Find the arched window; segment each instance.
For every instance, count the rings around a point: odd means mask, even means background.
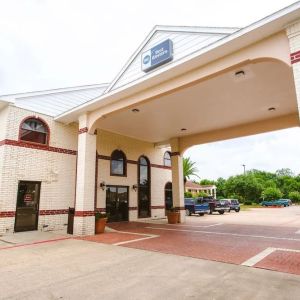
[[[150,175],[150,164],[149,160],[145,156],[141,156],[138,161],[138,214],[139,218],[143,218],[150,217],[151,215],[151,207],[150,192],[151,188]]]
[[[112,152],[111,157],[111,175],[118,176],[126,176],[126,157],[124,153],[120,150],[116,150]]]
[[[21,124],[20,129],[20,140],[42,144],[48,144],[49,140],[49,129],[46,123],[39,119],[32,117],[25,119]]]
[[[166,166],[171,167],[171,155],[169,151],[166,151],[164,154],[164,166]]]

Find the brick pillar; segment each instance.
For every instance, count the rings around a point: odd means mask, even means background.
[[[94,199],[95,191],[95,173],[96,167],[95,163],[96,143],[96,135],[92,135],[88,133],[87,120],[87,115],[82,115],[79,119],[78,145],[77,168],[76,195],[74,225],[74,229],[73,231],[75,235],[93,235],[95,232]]]
[[[185,215],[184,194],[184,187],[183,170],[183,166],[182,157],[179,151],[179,140],[177,139],[172,139],[171,142],[171,152],[172,174],[172,188],[173,200],[173,204],[176,208],[180,210],[180,220],[181,222],[185,222]]]
[[[297,98],[298,108],[298,112],[300,112],[300,18],[298,21],[288,26],[286,30],[289,41],[290,49],[291,62],[293,70],[294,79]]]

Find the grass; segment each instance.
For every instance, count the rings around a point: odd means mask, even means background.
[[[250,205],[240,205],[240,208],[242,211],[246,211],[251,209],[252,208],[261,208],[263,207],[259,204],[254,204]]]

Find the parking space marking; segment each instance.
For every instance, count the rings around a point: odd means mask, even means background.
[[[131,234],[137,235],[140,236],[144,236],[144,237],[136,239],[126,241],[118,242],[113,244],[114,246],[118,246],[130,243],[146,240],[156,238],[161,236],[159,235],[148,234],[138,233],[123,231],[117,231],[118,233]]]
[[[243,263],[240,265],[251,267],[253,266],[275,251],[276,251],[276,248],[269,247],[256,255],[247,260]]]
[[[221,232],[207,231],[199,230],[179,229],[168,228],[158,227],[153,227],[149,226],[144,228],[150,229],[163,230],[168,231],[187,232],[199,233],[210,234],[229,236],[257,238],[266,239],[279,240],[298,241],[300,242],[300,239],[292,238],[279,237],[269,236],[254,235],[242,234],[231,233]]]
[[[223,225],[223,223],[215,223],[217,224],[205,225],[189,225],[183,224],[185,225],[181,224],[183,225],[179,224],[167,224],[165,225],[172,226],[188,227],[197,228],[205,228],[217,226]]]
[[[272,253],[276,251],[282,251],[287,252],[300,253],[300,250],[283,248],[277,248],[269,247],[264,250],[246,261],[240,265],[251,267],[255,265]]]

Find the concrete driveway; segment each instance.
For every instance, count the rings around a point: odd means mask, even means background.
[[[213,253],[223,255],[225,249],[216,248],[205,251],[207,244],[213,245],[219,234],[211,235],[192,231],[208,231],[220,233],[235,233],[241,235],[229,243],[230,248],[236,255],[235,248],[240,249],[239,242],[252,240],[254,237],[243,237],[248,234],[270,236],[270,229],[276,230],[272,233],[275,238],[288,238],[297,239],[294,229],[299,228],[286,224],[281,226],[239,225],[223,222],[223,220],[243,216],[243,211],[240,215],[234,214],[221,216],[189,217],[186,224],[176,225],[166,225],[164,221],[154,221],[148,224],[126,223],[112,225],[116,229],[127,229],[127,233],[112,232],[88,238],[89,241],[59,234],[34,232],[20,233],[11,236],[1,237],[0,252],[0,299],[162,299],[284,299],[293,300],[299,299],[300,289],[300,276],[292,274],[241,265],[241,261],[228,263],[190,257],[188,252],[196,245],[199,253]],[[185,251],[184,253],[168,252],[157,249],[142,249],[146,245],[155,245],[167,249]],[[215,245],[226,245],[226,238]],[[291,209],[290,221],[293,222],[294,216]],[[156,228],[170,228],[176,230],[162,230]],[[283,255],[281,260],[288,262],[287,258]],[[176,243],[171,244],[172,236]],[[224,225],[209,226],[220,223]],[[258,210],[257,215],[264,212]],[[246,220],[248,212],[244,212]],[[206,236],[203,241],[200,236]],[[281,239],[275,239],[276,244]],[[273,252],[265,257],[277,253]],[[294,213],[299,213],[295,208]],[[214,222],[217,217],[219,222]]]

